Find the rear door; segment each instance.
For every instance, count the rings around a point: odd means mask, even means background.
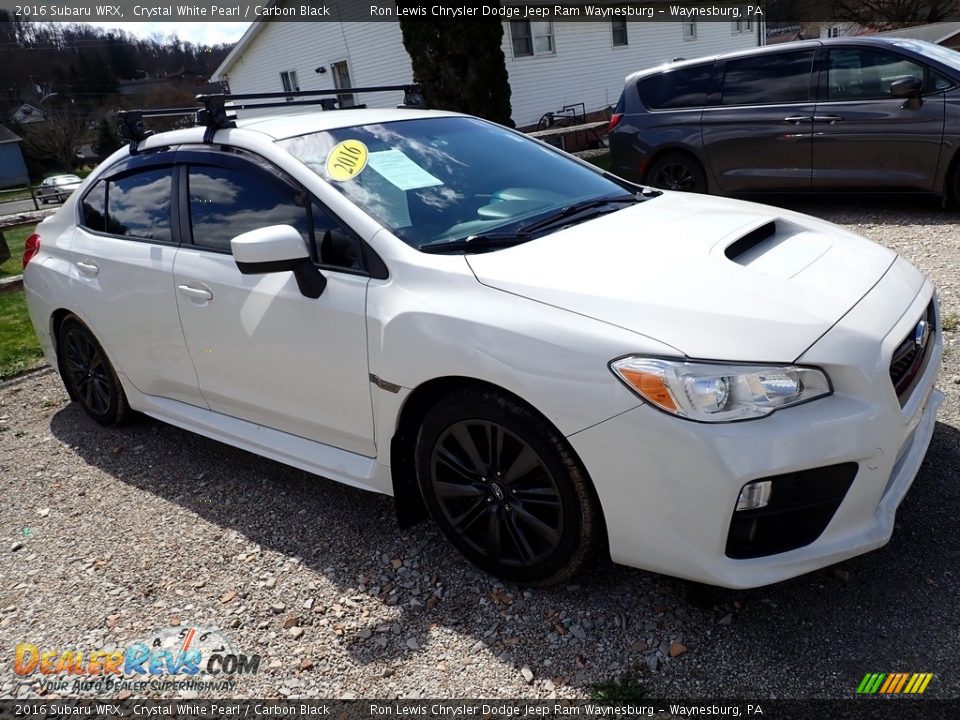
[[[172,199],[176,191],[172,152],[136,156],[112,168],[86,191],[79,204],[81,216],[72,246],[71,290],[77,307],[118,369],[140,392],[205,407],[181,329],[173,281],[173,264],[180,236],[172,217]]]
[[[764,53],[724,61],[719,68],[721,80],[720,90],[703,112],[701,120],[702,135],[709,166],[718,187],[724,192],[740,192],[808,189],[811,184],[811,158],[812,120],[815,108],[813,74],[816,47]]]
[[[375,455],[371,394],[367,360],[366,297],[369,278],[363,267],[360,240],[306,192],[266,162],[249,154],[205,151],[184,151],[179,154],[184,243],[175,260],[174,280],[184,335],[197,370],[202,391],[211,410],[371,457]],[[242,276],[231,253],[230,239],[247,231],[278,224],[292,225],[302,233],[328,283],[321,297],[313,299],[302,296],[292,272]]]
[[[843,46],[828,48],[821,73],[820,100],[816,107],[813,129],[813,188],[933,190],[943,134],[945,105],[943,92],[951,84],[928,67],[893,50]],[[923,95],[918,103],[890,96],[891,83],[911,77],[923,81]]]

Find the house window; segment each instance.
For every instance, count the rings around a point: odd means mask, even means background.
[[[697,36],[697,22],[685,22],[682,24],[683,40],[695,40]]]
[[[551,54],[555,52],[552,22],[511,21],[511,36],[514,56],[518,57]]]
[[[331,70],[333,77],[334,84],[337,89],[352,87],[347,61],[331,62]],[[356,97],[353,93],[337,95],[340,109],[351,108],[357,105]]]
[[[752,20],[738,20],[733,22],[733,30],[734,34],[740,34],[751,33],[753,29],[752,24],[753,26]]]
[[[297,78],[297,74],[295,70],[290,70],[286,71],[281,71],[280,74],[283,90],[287,92],[297,92],[300,90]],[[288,97],[287,100],[290,101],[294,99],[293,97]]]
[[[627,22],[624,20],[611,20],[612,28],[612,32],[613,46],[624,46],[628,45],[628,41]]]
[[[836,38],[840,36],[840,27],[835,26],[828,28],[827,33],[827,37],[832,38]]]

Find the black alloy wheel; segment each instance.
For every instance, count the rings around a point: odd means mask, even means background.
[[[654,161],[648,173],[648,184],[654,187],[662,189],[685,192],[703,193],[707,192],[707,185],[705,173],[697,160],[691,156],[681,153],[670,153]]]
[[[128,411],[127,401],[119,380],[102,347],[86,326],[74,317],[65,320],[60,328],[58,348],[60,371],[70,397],[81,405],[85,412],[98,422],[105,425],[115,425],[123,421]]]
[[[552,584],[573,576],[594,556],[600,524],[597,499],[582,470],[562,436],[526,406],[492,391],[468,390],[449,396],[426,418],[418,439],[417,472],[421,490],[431,514],[450,541],[478,567],[501,578],[530,584]]]
[[[430,476],[433,490],[444,517],[470,547],[490,560],[508,566],[525,568],[535,566],[551,555],[557,548],[563,533],[563,501],[555,480],[538,455],[527,443],[499,424],[483,420],[464,420],[451,425],[435,443],[431,459]]]

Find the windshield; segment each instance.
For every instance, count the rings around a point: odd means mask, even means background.
[[[490,233],[512,232],[530,220],[586,200],[624,196],[625,187],[538,143],[496,125],[472,118],[435,117],[334,129],[279,141],[280,145],[408,244],[418,247]]]

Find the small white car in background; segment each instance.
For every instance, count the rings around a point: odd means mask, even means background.
[[[110,156],[26,244],[24,279],[30,315],[50,363],[60,371],[69,394],[96,422],[115,426],[132,410],[349,485],[395,496],[401,522],[412,522],[424,508],[457,548],[479,567],[502,578],[530,585],[562,582],[591,565],[601,552],[624,564],[728,587],[760,586],[813,570],[884,545],[926,451],[942,396],[934,387],[943,346],[933,285],[897,254],[831,224],[792,212],[744,202],[640,188],[504,127],[459,114],[401,109],[301,113],[237,121],[237,127],[183,129],[151,136]]]
[[[50,202],[62,203],[67,198],[78,188],[82,182],[81,178],[76,175],[68,174],[49,177],[43,180],[36,194],[37,199],[43,204]]]

